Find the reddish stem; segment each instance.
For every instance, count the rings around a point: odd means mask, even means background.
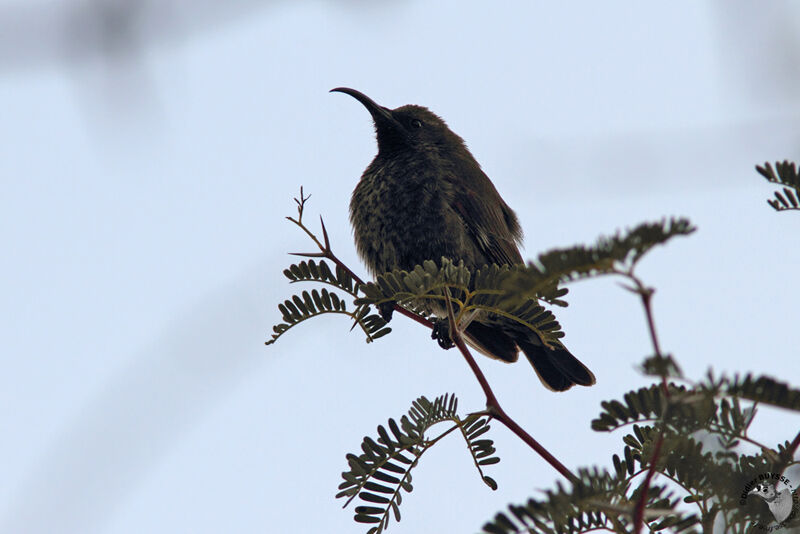
[[[636,505],[633,517],[634,527],[634,533],[639,534],[644,524],[644,514],[645,504],[649,487],[655,471],[656,463],[659,458],[664,439],[663,434],[660,434],[656,442],[651,460],[651,464],[647,472],[642,488],[642,493]]]
[[[478,381],[486,397],[486,405],[491,416],[498,420],[521,439],[561,474],[573,483],[580,481],[575,475],[517,423],[503,410],[480,368],[477,364],[463,340],[462,336],[451,322],[451,337],[470,367]]]
[[[565,477],[574,483],[578,481],[577,477],[513,420],[501,407],[488,382],[469,351],[455,326],[450,301],[447,301],[450,314],[452,337],[477,379],[486,396],[488,409],[491,416],[501,422],[533,449]],[[323,233],[324,245],[306,228],[302,224],[302,214],[305,200],[301,189],[301,201],[297,201],[300,215],[298,219],[287,218],[302,228],[314,241],[320,249],[321,253],[293,253],[297,255],[311,257],[325,257],[347,272],[356,283],[364,285],[363,280],[333,254],[324,222],[320,219]],[[429,328],[433,328],[432,322],[396,304],[393,308],[399,313]]]
[[[663,434],[659,433],[654,449],[649,468],[643,484],[641,494],[635,508],[633,517],[634,527],[634,533],[639,534],[644,524],[644,511],[649,487],[655,472],[657,462],[659,458],[664,440]],[[662,355],[655,327],[651,306],[651,298],[653,294],[653,290],[644,286],[638,279],[634,278],[644,308],[652,343],[656,356],[661,359]],[[666,399],[669,399],[670,395],[666,376],[662,374],[662,388]]]

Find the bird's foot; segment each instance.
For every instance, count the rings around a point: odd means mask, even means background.
[[[450,326],[449,319],[445,318],[437,318],[433,323],[431,338],[436,340],[440,347],[446,350],[454,347],[455,345],[450,335]]]
[[[391,321],[394,310],[395,305],[395,301],[390,301],[381,303],[376,306],[379,314],[387,323]]]

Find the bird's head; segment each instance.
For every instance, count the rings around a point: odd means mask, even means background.
[[[360,102],[370,113],[374,122],[379,150],[379,154],[388,154],[394,152],[409,150],[422,150],[431,148],[444,149],[455,149],[464,148],[464,142],[460,137],[449,129],[444,120],[425,107],[414,105],[407,105],[392,109],[381,106],[359,91],[344,87],[338,87],[330,91],[348,94]]]
[[[763,483],[755,486],[749,493],[749,495],[757,495],[766,501],[769,502],[775,499],[777,495],[777,491],[773,485],[768,483]]]

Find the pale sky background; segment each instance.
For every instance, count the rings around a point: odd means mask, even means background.
[[[348,454],[389,417],[399,418],[417,396],[456,392],[464,412],[482,408],[482,393],[457,351],[441,352],[424,329],[401,317],[393,322],[394,333],[371,345],[341,317],[320,318],[294,329],[271,348],[263,345],[280,316],[276,305],[302,287],[290,286],[280,272],[313,244],[288,222],[301,183],[310,194],[309,221],[324,215],[336,253],[361,273],[346,216],[350,193],[376,150],[369,115],[354,99],[327,90],[342,85],[359,89],[390,108],[409,103],[429,106],[462,136],[506,200],[517,211],[526,232],[526,257],[666,216],[688,216],[700,230],[649,254],[639,272],[656,290],[654,310],[663,349],[674,354],[688,375],[699,378],[706,370],[765,373],[799,385],[797,330],[800,213],[777,214],[764,202],[773,190],[752,168],[766,161],[800,158],[800,6],[792,1],[554,2],[402,2],[332,1],[146,2],[0,0],[0,219],[2,314],[0,318],[0,533],[365,532],[334,497]],[[609,463],[622,438],[589,430],[601,402],[650,383],[633,369],[651,351],[640,303],[610,279],[574,285],[567,310],[556,310],[571,350],[597,374],[598,385],[557,395],[544,389],[526,362],[510,366],[479,359],[504,408],[569,467]],[[403,500],[403,521],[390,532],[475,532],[498,511],[551,487],[560,475],[496,423],[491,434],[502,462],[486,470],[500,485],[493,493],[480,480],[456,435],[434,448],[414,472],[415,491]],[[763,408],[753,435],[770,443],[792,439],[800,425],[798,415]]]

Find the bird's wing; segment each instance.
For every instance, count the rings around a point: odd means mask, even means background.
[[[475,165],[464,165],[457,169],[458,177],[451,185],[453,189],[452,207],[460,217],[472,240],[485,257],[486,263],[509,264],[523,263],[517,244],[522,240],[522,232],[515,213],[502,199],[492,183],[475,162]]]

